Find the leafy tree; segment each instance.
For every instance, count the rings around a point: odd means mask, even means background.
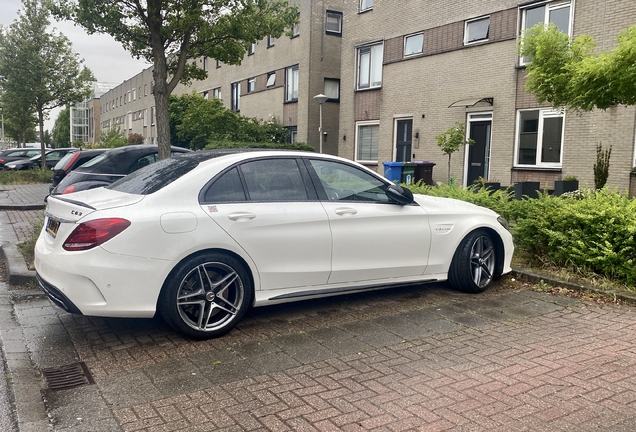
[[[54,147],[58,148],[63,147],[67,147],[70,142],[70,107],[65,107],[58,115],[55,121],[53,128],[53,143]]]
[[[194,93],[189,95],[175,96],[170,96],[170,127],[173,144],[183,147],[194,149],[202,149],[210,143],[215,141],[277,143],[286,143],[290,134],[288,130],[275,120],[264,121],[256,118],[244,117],[233,111],[224,107],[221,101],[214,99],[207,100],[198,94]]]
[[[118,41],[135,57],[142,57],[153,64],[154,93],[156,110],[157,134],[160,158],[170,157],[170,133],[168,103],[169,96],[179,82],[187,83],[192,79],[204,79],[208,73],[191,60],[205,56],[230,64],[239,64],[251,44],[269,35],[278,37],[298,20],[297,8],[289,6],[287,0],[156,0],[139,1],[121,0],[82,0],[78,2],[67,0],[52,0],[54,14],[74,21],[91,33],[108,33]]]
[[[437,143],[440,148],[445,155],[448,155],[448,183],[451,183],[451,155],[456,152],[463,146],[467,144],[473,145],[474,140],[466,137],[465,123],[456,122],[454,127],[451,128],[436,137]]]
[[[548,102],[556,107],[563,106],[578,110],[590,111],[594,108],[605,109],[615,105],[636,105],[636,25],[631,26],[622,32],[618,39],[618,46],[611,51],[595,54],[596,44],[590,36],[580,36],[572,41],[553,24],[546,27],[540,23],[526,32],[521,40],[520,54],[531,59],[527,66],[527,80],[525,88],[536,97],[539,103]]]
[[[42,166],[45,167],[44,136],[44,121],[51,109],[80,101],[90,93],[90,82],[95,80],[90,70],[82,66],[82,62],[72,50],[71,42],[63,35],[48,31],[50,12],[37,0],[23,0],[24,9],[3,35],[3,44],[0,48],[0,82],[7,95],[21,96],[32,109],[30,113],[36,113],[39,126],[39,133],[42,150]]]
[[[128,144],[128,139],[124,136],[124,132],[117,127],[118,126],[114,126],[105,131],[101,132],[99,142],[99,147],[111,148],[124,146]]]
[[[34,130],[37,120],[28,102],[18,94],[4,90],[0,94],[0,102],[2,105],[2,111],[4,115],[5,131],[5,137],[11,137],[19,146],[23,146],[27,142],[31,142],[35,140]],[[0,31],[0,46],[4,45],[2,38],[3,34]],[[2,86],[0,81],[0,87]]]
[[[46,147],[51,146],[52,142],[52,136],[49,130],[45,130],[43,140]]]

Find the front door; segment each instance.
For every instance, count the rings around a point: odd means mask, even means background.
[[[408,120],[398,120],[396,126],[396,162],[411,162],[412,134],[412,119]]]
[[[471,185],[476,180],[480,177],[487,178],[489,174],[489,163],[491,134],[492,120],[469,121],[469,137],[475,142],[469,146],[468,159],[467,185]]]

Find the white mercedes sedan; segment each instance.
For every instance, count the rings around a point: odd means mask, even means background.
[[[163,160],[141,169],[107,187],[48,197],[45,224],[34,249],[38,281],[54,303],[71,313],[109,317],[152,317],[158,312],[176,330],[192,338],[210,338],[224,334],[234,327],[251,307],[390,287],[448,280],[454,289],[475,293],[485,290],[495,278],[510,271],[513,243],[505,220],[491,210],[456,200],[415,195],[359,164],[337,157],[303,152],[218,150],[189,153]]]

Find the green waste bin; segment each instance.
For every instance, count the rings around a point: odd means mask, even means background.
[[[425,184],[433,186],[435,185],[432,178],[433,168],[436,164],[432,162],[426,161],[414,161],[415,167],[413,183],[416,183],[421,180]]]
[[[402,170],[401,179],[401,183],[403,183],[409,185],[413,183],[414,183],[414,176],[415,168],[416,164],[411,162],[405,162],[403,167]]]
[[[384,176],[390,181],[398,184],[401,180],[404,163],[400,162],[384,162]]]

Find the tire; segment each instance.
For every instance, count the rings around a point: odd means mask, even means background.
[[[207,339],[220,336],[230,331],[241,320],[252,303],[253,293],[252,282],[245,268],[238,260],[224,253],[206,253],[190,258],[183,262],[168,278],[164,284],[158,306],[161,314],[166,322],[177,331],[191,338],[198,339]]]
[[[496,258],[497,254],[495,248],[496,244],[489,233],[484,230],[480,229],[472,232],[463,239],[456,251],[453,257],[449,271],[448,279],[452,287],[457,290],[469,293],[479,293],[484,291],[496,277]]]

